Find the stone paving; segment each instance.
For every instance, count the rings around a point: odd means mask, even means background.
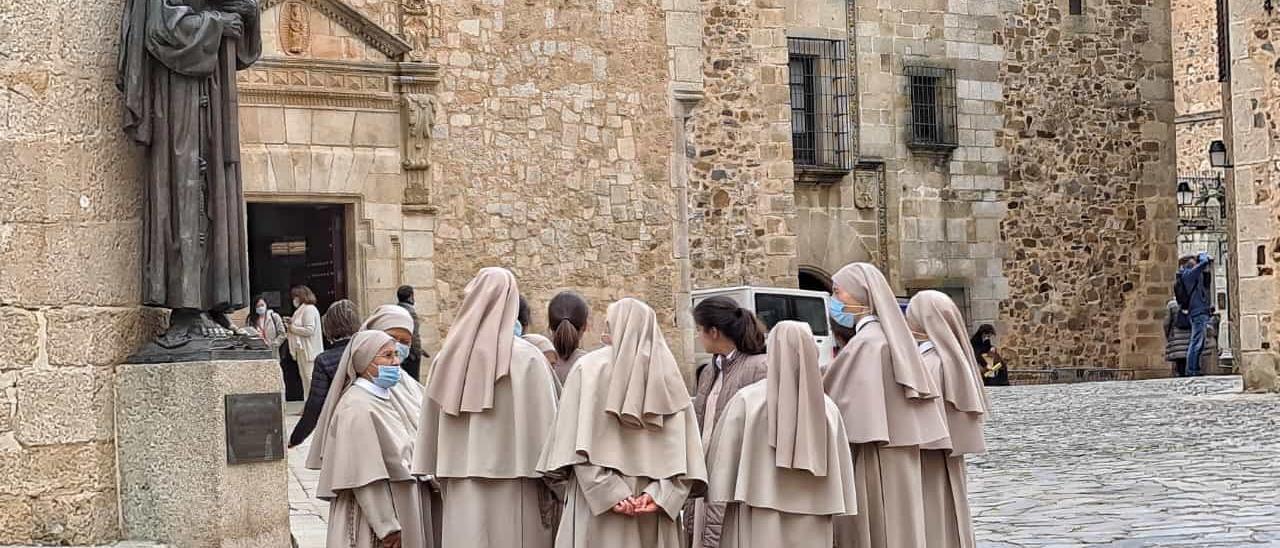
[[[1280,395],[1241,395],[1239,377],[1214,378],[1006,387],[990,391],[995,412],[988,429],[989,454],[970,461],[970,498],[980,547],[1161,546],[1280,546]],[[291,520],[299,548],[323,548],[328,505],[313,498],[317,473],[303,469],[307,444],[289,451]],[[289,413],[290,428],[298,418]]]

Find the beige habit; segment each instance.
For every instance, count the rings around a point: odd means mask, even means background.
[[[522,339],[531,344],[546,357],[548,353],[555,355],[556,351],[551,340],[542,335],[531,333],[521,335]],[[551,370],[555,381],[557,399],[562,388],[563,380],[558,377],[554,364],[548,361],[548,366]]]
[[[941,391],[949,434],[948,438],[922,446],[922,486],[925,499],[926,539],[928,548],[974,548],[976,542],[967,496],[964,455],[985,453],[984,422],[989,405],[964,322],[958,308],[949,297],[939,291],[922,291],[912,298],[907,311],[907,321],[911,328],[928,336],[928,341],[920,345],[925,368]]]
[[[948,437],[938,389],[924,369],[917,347],[889,284],[875,266],[855,262],[837,272],[832,282],[869,309],[857,322],[855,335],[841,351],[824,376],[825,390],[841,411],[853,453],[858,510],[857,516],[836,518],[836,546],[843,548],[925,548],[924,504],[920,468],[920,446]]]
[[[662,335],[653,310],[636,299],[624,299],[609,306],[607,316],[612,345],[590,353],[580,359],[567,378],[555,428],[544,449],[538,467],[545,474],[569,477],[564,512],[556,538],[556,548],[680,548],[682,541],[678,517],[688,496],[705,489],[706,474],[702,445],[688,393],[675,360]],[[646,493],[656,502],[660,511],[633,517],[611,511],[619,501]]]
[[[555,534],[550,490],[536,469],[537,460],[556,413],[555,381],[544,356],[535,347],[514,335],[519,294],[513,274],[502,268],[485,268],[468,284],[459,313],[435,359],[428,382],[411,472],[419,476],[432,476],[442,485],[444,547],[489,548],[543,548],[551,545]]]
[[[778,323],[769,335],[768,378],[738,391],[727,406],[708,449],[708,467],[710,475],[709,500],[727,504],[720,545],[727,548],[829,548],[833,542],[833,516],[856,514],[857,506],[852,458],[839,408],[823,392],[818,363],[818,349],[807,323],[787,321]]]
[[[428,486],[414,478],[410,472],[414,433],[391,400],[390,392],[358,377],[358,372],[368,367],[381,349],[393,342],[391,337],[379,331],[361,331],[354,336],[337,370],[316,430],[317,440],[326,440],[319,451],[314,444],[307,463],[323,461],[316,496],[331,503],[326,548],[372,548],[381,546],[380,540],[398,531],[404,548],[438,548],[433,533],[433,510]]]
[[[735,351],[726,356],[716,356],[713,361],[703,368],[696,382],[694,404],[704,446],[708,445],[719,421],[732,397],[740,390],[765,378],[767,369],[767,359],[765,354],[751,355],[741,351]],[[714,548],[720,545],[721,529],[725,508],[724,504],[710,503],[704,498],[698,498],[688,505],[686,515],[693,515],[692,524],[686,524],[689,530],[692,548]]]

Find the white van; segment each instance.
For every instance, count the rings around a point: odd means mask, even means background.
[[[743,308],[750,310],[770,329],[780,321],[791,320],[809,323],[819,347],[819,365],[824,369],[833,360],[835,344],[828,321],[825,292],[785,288],[741,286],[737,287],[696,290],[691,294],[694,307],[708,297],[721,296],[731,298]],[[703,349],[700,343],[695,343],[696,367],[710,362],[712,356]]]

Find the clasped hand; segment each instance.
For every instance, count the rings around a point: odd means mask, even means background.
[[[649,514],[659,512],[660,508],[648,493],[629,497],[617,503],[612,509],[613,512],[633,517],[645,514]]]

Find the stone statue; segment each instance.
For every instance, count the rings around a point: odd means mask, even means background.
[[[239,158],[236,71],[247,68],[260,57],[259,7],[256,0],[126,0],[122,23],[117,85],[124,97],[124,130],[131,139],[146,148],[142,268],[143,304],[171,309],[169,329],[130,360],[136,362],[179,361],[241,357],[261,351],[251,338],[233,329],[223,313],[246,306],[249,296],[245,211]]]

